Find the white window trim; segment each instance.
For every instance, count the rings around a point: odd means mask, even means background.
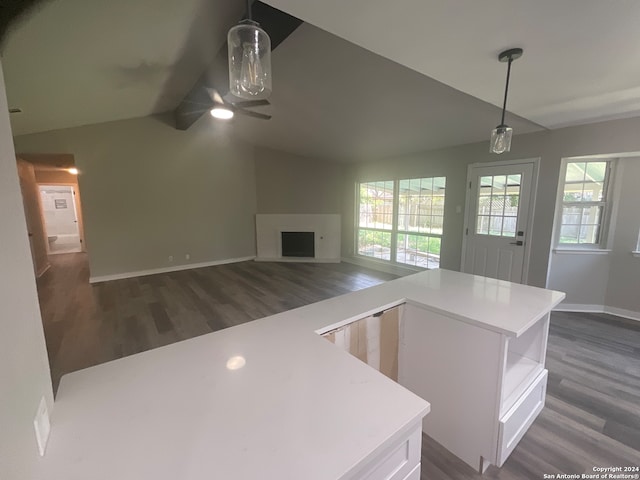
[[[553,251],[555,254],[570,255],[608,255],[613,251],[610,249],[605,249],[583,248],[554,248]]]
[[[632,250],[631,253],[634,257],[640,257],[640,232],[639,230],[638,239],[635,250]]]
[[[616,200],[619,181],[616,177],[619,169],[616,168],[618,157],[568,157],[562,159],[557,192],[553,239],[553,253],[562,254],[582,253],[587,254],[608,254],[611,250],[613,236],[609,233],[615,230],[614,225],[618,203]],[[563,202],[566,172],[568,164],[576,162],[596,162],[609,161],[606,190],[604,199],[600,202],[591,203],[605,203],[600,224],[599,244],[561,244],[559,240],[562,223],[562,213],[565,202]]]
[[[387,265],[391,265],[409,268],[418,271],[428,270],[428,267],[422,267],[397,261],[397,238],[398,234],[420,235],[419,236],[440,238],[442,247],[442,240],[444,236],[444,215],[443,218],[443,233],[439,234],[418,232],[411,232],[398,229],[399,204],[399,193],[400,181],[418,178],[432,178],[441,177],[447,179],[447,175],[433,175],[426,176],[377,180],[364,180],[355,182],[355,215],[354,256],[364,259],[378,262]],[[393,199],[392,226],[391,230],[363,227],[359,226],[360,189],[360,185],[364,183],[371,183],[378,181],[393,181]],[[358,241],[360,229],[380,232],[391,233],[390,251],[390,260],[364,255],[358,253]],[[446,187],[445,185],[445,206],[446,204]]]

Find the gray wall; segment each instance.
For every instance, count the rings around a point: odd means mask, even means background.
[[[356,192],[355,183],[360,182],[378,180],[441,176],[447,177],[445,205],[445,217],[441,258],[441,267],[447,269],[458,270],[460,266],[460,254],[462,246],[463,213],[456,214],[456,206],[464,207],[467,163],[461,159],[463,148],[434,151],[400,157],[378,162],[354,164],[349,167],[345,176],[345,190],[343,214],[343,255],[353,255],[354,251],[355,200]]]
[[[80,171],[79,184],[82,195],[85,230],[92,277],[166,267],[182,264],[215,261],[255,255],[255,236],[256,190],[253,148],[232,138],[228,131],[232,124],[198,122],[187,131],[178,131],[157,117],[145,117],[15,137],[16,150],[25,153],[72,153]],[[167,259],[171,254],[174,258],[173,263]],[[190,254],[190,260],[185,260],[185,254]]]
[[[255,151],[256,169],[257,205],[258,213],[267,214],[340,214],[342,210],[342,192],[344,164],[315,160],[271,149],[256,147]]]
[[[640,313],[640,257],[635,257],[630,253],[637,248],[640,225],[640,158],[621,159],[622,171],[620,186],[620,202],[618,206],[618,213],[615,225],[615,234],[613,240],[606,296],[604,305]]]
[[[2,247],[0,253],[0,479],[26,479],[35,478],[34,470],[38,460],[38,451],[34,431],[33,422],[40,400],[44,395],[50,412],[53,404],[53,394],[33,269],[11,135],[2,69],[0,64],[0,221],[2,225]]]
[[[610,267],[610,260],[609,255],[597,254],[574,254],[562,252],[558,253],[552,253],[551,257],[548,287],[555,290],[566,292],[566,297],[562,304],[566,305],[581,305],[580,309],[602,307],[605,303]]]
[[[640,192],[638,185],[640,178],[640,158],[622,158],[617,161],[617,171],[613,183],[615,204],[607,246],[611,251],[605,254],[592,253],[572,254],[560,251],[552,253],[549,277],[549,287],[565,291],[567,296],[564,302],[565,308],[592,310],[600,310],[604,307],[611,307],[635,314],[640,318],[640,258],[633,256],[632,252],[637,246],[640,227]]]
[[[499,156],[488,153],[488,141],[433,151],[387,159],[380,162],[355,164],[349,167],[346,173],[343,208],[343,254],[352,254],[354,242],[354,186],[357,181],[361,181],[441,175],[447,176],[447,192],[441,264],[443,268],[460,269],[464,214],[455,214],[455,206],[464,206],[467,168],[470,163],[540,158],[540,168],[534,218],[530,238],[532,248],[528,284],[545,287],[547,279],[555,203],[561,159],[572,156],[640,151],[640,117],[523,135],[516,135],[513,140],[511,152]]]

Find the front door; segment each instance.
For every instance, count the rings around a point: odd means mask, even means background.
[[[519,283],[526,281],[523,277],[525,261],[526,244],[529,232],[531,198],[534,167],[533,163],[509,164],[470,167],[469,184],[469,200],[466,221],[463,257],[463,272]]]

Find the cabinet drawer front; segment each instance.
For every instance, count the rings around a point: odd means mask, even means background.
[[[398,444],[395,445],[386,451],[367,469],[362,477],[357,477],[365,480],[404,480],[410,474],[412,474],[415,467],[419,465],[420,461],[422,433],[420,424],[418,424],[414,430]]]
[[[404,480],[420,480],[421,464],[418,464],[405,478]]]
[[[533,422],[544,406],[545,400],[548,370],[543,370],[540,374],[531,384],[513,406],[500,420],[499,425],[498,453],[497,466],[501,467],[527,430]]]

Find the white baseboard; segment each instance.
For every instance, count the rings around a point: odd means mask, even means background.
[[[396,275],[403,276],[409,275],[423,271],[425,269],[416,268],[412,268],[408,266],[402,266],[381,261],[358,257],[342,257],[342,261],[348,263],[369,268]]]
[[[175,265],[175,266],[152,269],[98,276],[91,276],[89,280],[90,284],[108,281],[144,276],[193,269],[219,265],[254,260],[256,256],[247,256],[249,257],[244,257],[189,264]]]
[[[614,307],[605,306],[604,311],[606,313],[633,320],[640,321],[640,312],[637,312],[629,310],[622,309]]]
[[[579,312],[596,313],[604,313],[604,309],[603,305],[579,304],[575,304],[561,303],[554,308],[553,307],[553,311]]]
[[[48,264],[40,270],[36,275],[37,278],[39,278],[51,268],[51,264],[50,263],[46,263]]]
[[[610,306],[582,304],[567,304],[561,303],[552,310],[557,311],[575,312],[596,313],[604,313],[613,315],[633,320],[640,321],[640,312],[633,311]]]
[[[255,261],[260,262],[277,262],[300,263],[340,263],[342,259],[338,258],[324,258],[302,257],[255,257]]]

